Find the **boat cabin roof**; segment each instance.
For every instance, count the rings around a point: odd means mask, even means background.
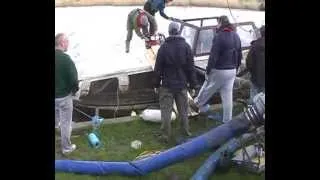
[[[184,37],[191,47],[193,51],[195,57],[209,55],[211,48],[213,39],[216,33],[218,23],[217,21],[218,17],[216,16],[214,17],[195,18],[191,19],[175,20],[181,24],[180,32],[179,32],[182,37]],[[249,49],[252,41],[257,39],[260,35],[258,29],[253,22],[247,21],[249,22],[232,23],[236,28],[236,30],[240,37],[243,50]]]

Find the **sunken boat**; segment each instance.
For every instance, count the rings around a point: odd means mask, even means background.
[[[152,65],[146,67],[132,68],[85,79],[80,79],[80,89],[77,94],[77,98],[74,99],[74,107],[79,110],[93,116],[98,115],[108,118],[130,115],[131,111],[140,111],[149,108],[159,108],[159,102],[158,95],[153,88],[152,83],[155,78]],[[202,85],[205,79],[205,71],[208,61],[213,39],[217,28],[217,17],[200,18],[177,20],[181,25],[179,34],[184,37],[191,47],[194,55],[195,66],[198,82]],[[243,58],[240,70],[245,68],[245,58],[252,41],[256,39],[260,36],[258,29],[253,22],[238,22],[233,24],[236,28],[241,40],[243,53]],[[249,75],[240,78],[236,78],[234,88],[234,100],[241,99],[247,99],[249,96],[249,91],[250,85],[249,80]],[[89,121],[87,117],[78,111],[74,111],[74,117],[75,121]],[[145,58],[156,58],[157,48],[153,48],[146,50],[145,54],[150,54]],[[217,93],[209,100],[209,104],[216,104],[221,103],[220,95]],[[163,36],[159,40],[163,40]]]

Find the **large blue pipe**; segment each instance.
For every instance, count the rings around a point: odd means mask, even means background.
[[[235,151],[241,147],[241,144],[240,139],[232,138],[232,139],[222,146],[211,155],[205,162],[196,172],[192,177],[191,180],[207,180],[209,177],[215,170],[222,157],[225,153],[229,154],[233,154]],[[243,143],[245,143],[253,139],[254,138],[254,134],[245,134],[245,135],[241,137],[242,144]]]
[[[55,160],[55,167],[56,171],[61,172],[77,173],[99,175],[118,174],[131,176],[134,175],[144,175],[153,171],[159,170],[172,164],[182,161],[200,154],[211,149],[216,149],[230,139],[238,136],[246,132],[251,125],[249,121],[244,117],[244,114],[241,114],[234,119],[222,125],[212,129],[206,133],[187,142],[183,144],[179,145],[159,154],[146,159],[138,160],[130,162],[114,162],[92,161],[61,160]]]

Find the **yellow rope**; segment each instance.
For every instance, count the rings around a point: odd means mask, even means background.
[[[135,159],[138,160],[136,159],[141,159],[156,155],[161,153],[161,151],[145,151],[143,152],[136,157]]]

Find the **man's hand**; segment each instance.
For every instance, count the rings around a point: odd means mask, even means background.
[[[196,85],[191,87],[189,88],[191,88],[189,94],[190,92],[190,95],[194,98],[198,95],[201,88],[201,86],[200,85]]]
[[[150,42],[146,41],[145,40],[145,45],[146,49],[150,49],[151,47],[151,46]]]
[[[206,70],[205,74],[205,78],[206,82],[208,79],[209,73],[210,75],[211,70]]]
[[[79,85],[78,84],[74,85],[74,86],[71,91],[72,96],[75,96],[76,94],[79,90]]]
[[[192,91],[192,96],[193,98],[197,97],[201,89],[201,86],[199,86],[195,87]]]
[[[191,89],[190,94],[192,98],[195,98],[197,95],[198,94],[196,89]]]
[[[154,90],[155,94],[159,94],[159,88],[154,88]]]
[[[208,75],[209,74],[205,73],[205,81],[208,81]]]
[[[179,21],[179,19],[173,17],[169,17],[169,20],[174,21]]]
[[[150,38],[146,37],[144,37],[145,42],[146,41],[150,41]]]
[[[237,70],[238,74],[237,72],[236,77],[241,77],[245,75],[245,74],[249,72],[249,70],[247,68],[239,72]]]

